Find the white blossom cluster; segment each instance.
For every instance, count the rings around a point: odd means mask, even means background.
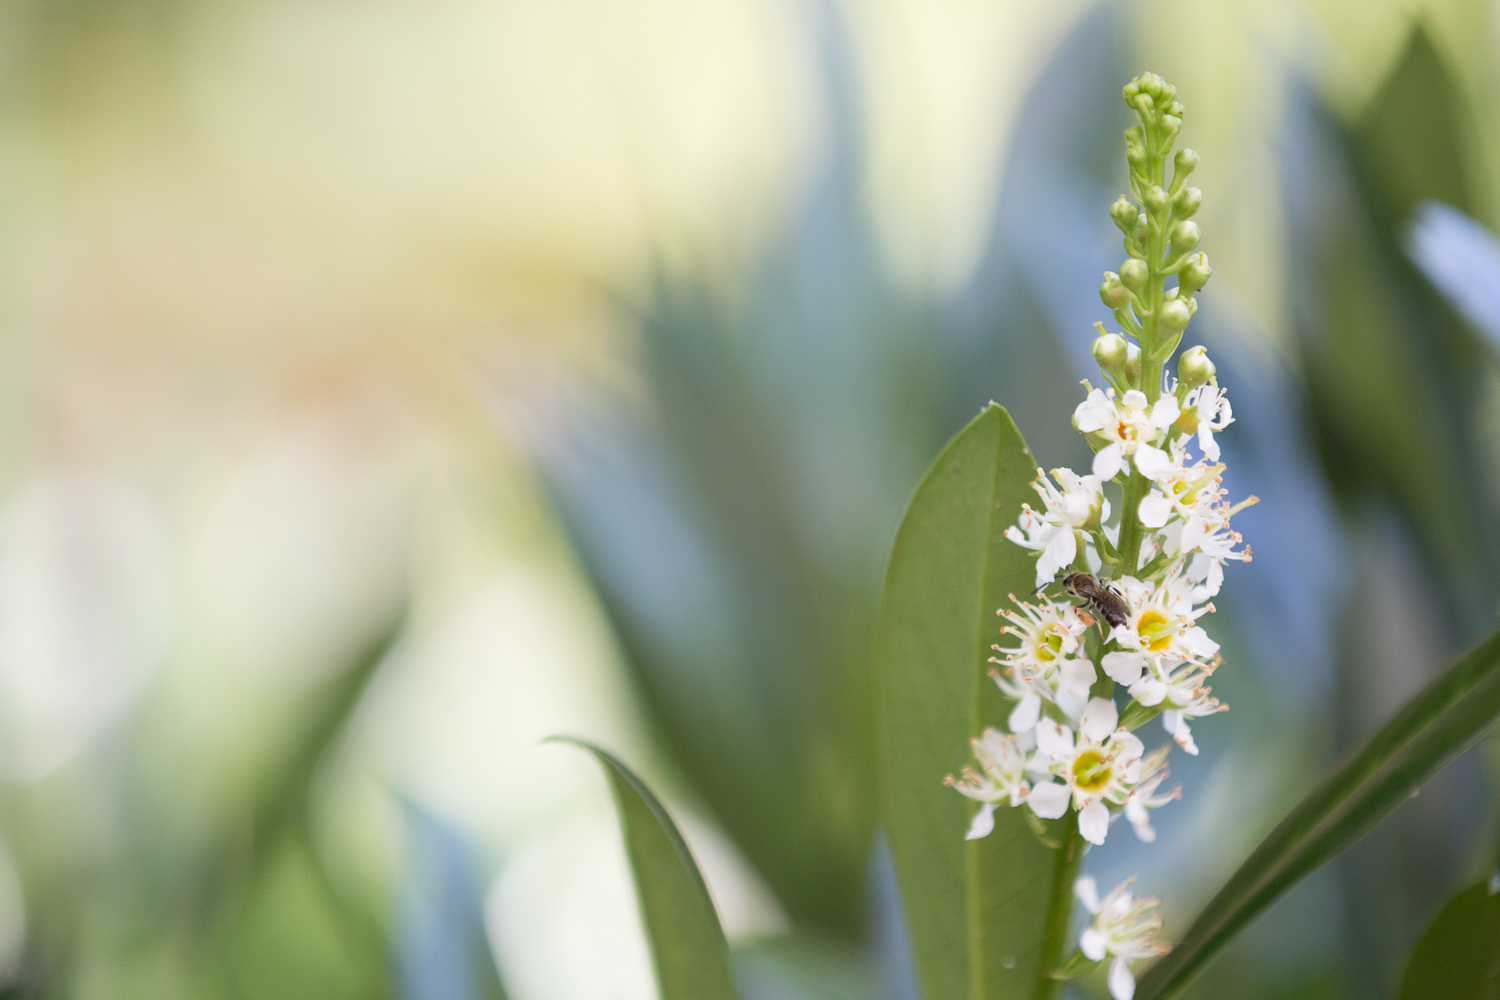
[[[1015,600],[1000,612],[1013,645],[997,646],[992,679],[1014,703],[1005,734],[991,728],[973,744],[977,763],[952,784],[959,792],[983,804],[968,833],[972,839],[989,833],[997,805],[1026,806],[1042,819],[1057,819],[1073,808],[1084,840],[1102,845],[1112,821],[1123,815],[1145,842],[1155,838],[1148,814],[1179,794],[1158,792],[1166,775],[1166,747],[1149,754],[1131,729],[1157,714],[1176,743],[1191,755],[1198,752],[1188,721],[1225,711],[1206,683],[1220,661],[1217,645],[1196,622],[1212,610],[1227,561],[1250,558],[1229,521],[1238,508],[1226,504],[1220,480],[1224,465],[1188,456],[1192,446],[1218,456],[1213,434],[1232,422],[1227,396],[1213,383],[1190,387],[1180,378],[1147,407],[1144,392],[1091,389],[1075,413],[1074,422],[1096,448],[1093,476],[1055,468],[1050,479],[1038,469],[1039,507],[1026,506],[1006,537],[1037,554],[1038,603]],[[1132,471],[1146,477],[1151,488],[1137,504],[1142,539],[1133,574],[1119,564],[1119,528],[1106,523],[1110,509],[1103,483],[1126,480]],[[1096,581],[1117,598],[1121,620],[1111,626],[1097,605],[1078,603],[1053,582],[1065,570],[1097,574],[1107,562],[1117,575]],[[1112,698],[1095,696],[1102,674],[1131,695],[1123,717]],[[1088,650],[1090,628],[1098,628],[1097,653]],[[1189,360],[1201,370],[1208,361],[1200,349]]]
[[[1088,475],[1061,468],[1039,473],[1034,485],[1040,503],[1025,506],[1006,538],[1035,554],[1037,598],[1000,609],[1009,643],[996,646],[991,677],[1013,704],[1005,733],[991,727],[972,743],[976,764],[948,783],[981,805],[966,833],[970,840],[990,834],[998,807],[1025,808],[1044,821],[1075,813],[1078,835],[1090,844],[1103,844],[1112,823],[1123,815],[1143,842],[1156,839],[1150,813],[1181,795],[1178,787],[1163,792],[1169,743],[1149,754],[1134,730],[1159,714],[1166,732],[1187,754],[1199,753],[1189,722],[1226,710],[1207,684],[1220,662],[1219,648],[1199,624],[1221,588],[1226,563],[1251,558],[1230,519],[1256,498],[1231,506],[1221,485],[1224,466],[1216,436],[1234,421],[1230,403],[1202,346],[1182,352],[1174,379],[1163,371],[1197,305],[1193,296],[1211,274],[1205,254],[1191,253],[1199,230],[1189,221],[1202,196],[1181,182],[1197,163],[1197,154],[1181,149],[1169,191],[1162,168],[1181,123],[1174,89],[1149,73],[1126,86],[1125,98],[1143,123],[1126,135],[1132,187],[1140,206],[1123,197],[1111,210],[1130,255],[1118,274],[1108,273],[1099,293],[1124,328],[1124,334],[1101,332],[1093,347],[1106,385],[1089,385],[1072,419],[1095,453]],[[1123,884],[1100,901],[1092,877],[1078,880],[1077,896],[1095,918],[1079,942],[1085,966],[1111,959],[1108,986],[1115,1000],[1130,1000],[1135,988],[1130,962],[1162,953],[1158,903],[1134,899]],[[1122,710],[1115,702],[1116,685],[1129,695]],[[1166,290],[1163,278],[1176,274],[1178,286]],[[1105,492],[1119,486],[1115,505]]]

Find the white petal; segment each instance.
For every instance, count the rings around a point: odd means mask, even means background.
[[[1127,819],[1132,825],[1137,827],[1148,822],[1149,812],[1143,804],[1139,795],[1133,794],[1128,797],[1124,807],[1124,812]]]
[[[1032,790],[1027,799],[1027,804],[1037,816],[1047,819],[1056,819],[1061,817],[1067,810],[1071,797],[1068,787],[1060,783],[1038,783]]]
[[[1099,431],[1113,414],[1113,407],[1099,390],[1094,390],[1086,399],[1075,408],[1074,419],[1077,429],[1084,433]]]
[[[1178,724],[1173,738],[1185,752],[1191,755],[1198,755],[1198,749],[1192,737],[1190,728],[1185,719],[1181,719]]]
[[[1021,699],[1009,715],[1008,724],[1012,732],[1021,733],[1033,729],[1036,725],[1040,716],[1040,697],[1032,692]]]
[[[1144,843],[1153,843],[1156,839],[1156,832],[1149,821],[1149,815],[1142,810],[1142,818],[1138,821],[1132,819],[1132,827],[1138,839]]]
[[[1106,938],[1101,932],[1091,926],[1083,931],[1080,937],[1079,947],[1086,957],[1093,961],[1101,961],[1106,955]]]
[[[1056,695],[1056,704],[1066,717],[1076,725],[1086,707],[1087,697],[1087,691],[1082,695],[1075,695],[1064,689],[1059,689]]]
[[[1144,655],[1134,652],[1117,652],[1106,653],[1101,660],[1101,665],[1107,675],[1115,682],[1129,687],[1138,681],[1147,662]]]
[[[1144,706],[1150,707],[1160,704],[1166,696],[1169,690],[1167,685],[1154,677],[1148,676],[1129,687],[1129,692],[1135,700]]]
[[[1080,525],[1087,520],[1093,508],[1092,497],[1077,493],[1070,493],[1064,499],[1061,510],[1065,522],[1071,525]]]
[[[1087,697],[1090,689],[1097,679],[1097,673],[1091,661],[1079,658],[1072,658],[1063,660],[1060,675],[1060,687],[1063,692],[1078,697]]]
[[[1203,521],[1197,517],[1190,517],[1184,525],[1178,543],[1181,551],[1190,551],[1198,549],[1202,546],[1207,535]]]
[[[1128,960],[1121,958],[1116,958],[1111,966],[1108,978],[1108,986],[1113,1000],[1133,1000],[1135,988],[1135,980],[1129,968]]]
[[[1100,698],[1095,698],[1090,700],[1083,714],[1080,728],[1084,737],[1095,744],[1102,743],[1106,737],[1115,730],[1118,722],[1118,711],[1112,701]]]
[[[1074,893],[1079,902],[1091,913],[1099,913],[1100,906],[1096,879],[1090,875],[1084,875],[1075,881]]]
[[[1219,593],[1223,580],[1223,567],[1218,561],[1211,561],[1205,586],[1208,598],[1215,596]]]
[[[1073,530],[1069,528],[1054,529],[1053,535],[1048,541],[1039,565],[1043,562],[1048,562],[1051,568],[1051,575],[1055,575],[1057,570],[1070,565],[1076,556],[1076,538]]]
[[[1219,650],[1219,644],[1209,638],[1204,630],[1197,625],[1184,630],[1182,636],[1184,643],[1196,656],[1210,656]]]
[[[996,806],[992,803],[986,803],[975,815],[965,835],[965,840],[973,840],[983,838],[993,831],[994,823],[993,816]]]
[[[1079,830],[1084,839],[1096,845],[1102,845],[1105,841],[1109,824],[1109,812],[1102,802],[1095,801],[1084,808],[1079,814]]]
[[[1148,400],[1145,394],[1141,390],[1130,389],[1124,395],[1121,401],[1123,406],[1129,409],[1145,409],[1148,404]]]
[[[1183,724],[1183,713],[1179,710],[1169,710],[1162,713],[1162,721],[1163,729],[1169,734],[1174,734],[1178,731],[1178,727]]]
[[[1048,757],[1055,757],[1071,756],[1074,752],[1074,742],[1072,730],[1050,719],[1042,718],[1037,725],[1036,729],[1039,752]]]
[[[1126,732],[1117,732],[1111,741],[1112,746],[1117,750],[1117,761],[1122,765],[1127,765],[1141,758],[1144,753],[1144,745],[1141,740],[1132,733]]]
[[[1143,475],[1150,479],[1155,479],[1164,474],[1172,468],[1170,457],[1163,451],[1150,445],[1142,444],[1136,448],[1134,459],[1136,469]]]
[[[1152,425],[1160,429],[1165,429],[1175,422],[1180,416],[1180,409],[1174,395],[1164,395],[1159,398],[1152,408],[1150,416],[1150,421]]]
[[[1112,480],[1121,470],[1124,464],[1121,447],[1118,443],[1112,443],[1096,453],[1092,466],[1092,472],[1102,480]]]
[[[1154,491],[1141,500],[1138,509],[1138,516],[1141,523],[1146,527],[1156,529],[1164,526],[1173,513],[1173,504],[1169,499],[1160,493]]]
[[[1216,462],[1220,457],[1220,448],[1207,421],[1200,418],[1200,422],[1198,430],[1198,443],[1206,458],[1210,461]]]

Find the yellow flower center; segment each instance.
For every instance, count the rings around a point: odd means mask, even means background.
[[[1092,793],[1103,789],[1108,783],[1112,773],[1111,760],[1107,758],[1098,750],[1088,750],[1077,756],[1072,769],[1075,785],[1082,791]]]
[[[1062,647],[1062,637],[1055,632],[1049,632],[1034,647],[1037,659],[1044,662],[1050,662],[1056,658]]]
[[[1176,625],[1158,611],[1147,611],[1141,615],[1137,624],[1137,633],[1150,651],[1159,652],[1167,648],[1178,631]]]

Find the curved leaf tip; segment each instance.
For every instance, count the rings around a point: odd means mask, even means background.
[[[603,765],[615,799],[627,855],[635,880],[637,897],[652,956],[662,1000],[735,1000],[729,965],[727,944],[705,882],[683,837],[663,805],[640,778],[615,755],[584,739],[555,735],[544,741],[570,744],[592,753]]]

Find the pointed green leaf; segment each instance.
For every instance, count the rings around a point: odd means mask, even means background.
[[[987,674],[992,645],[1001,637],[998,610],[1011,595],[1033,591],[1035,564],[1026,552],[1003,537],[1029,496],[1037,465],[1006,410],[992,403],[941,452],[918,488],[897,535],[888,569],[878,637],[883,821],[902,895],[924,1000],[1005,1000],[1059,995],[1063,985],[1048,976],[1060,958],[1071,901],[1071,879],[1080,855],[1075,837],[1065,835],[1063,850],[1050,850],[1032,833],[1022,809],[1000,808],[990,836],[965,842],[973,805],[942,782],[969,760],[968,740],[986,725],[1004,725],[1006,704]]]
[[[1418,942],[1403,979],[1398,1000],[1427,1000],[1440,997],[1444,1000],[1500,1000],[1500,896],[1491,891],[1489,885],[1481,883],[1462,892],[1445,906]]]
[[[730,974],[727,945],[706,886],[686,844],[665,808],[639,777],[613,755],[586,741],[562,737],[553,738],[589,750],[603,763],[614,795],[627,854],[634,874],[638,900],[652,955],[662,1000],[735,1000]]]
[[[1136,996],[1142,1000],[1162,1000],[1177,996],[1230,939],[1300,879],[1356,842],[1450,760],[1477,741],[1500,715],[1500,632],[1496,632],[1459,660],[1457,664],[1412,699],[1365,746],[1304,799],[1260,845],[1202,912],[1178,945],[1142,977]]]

